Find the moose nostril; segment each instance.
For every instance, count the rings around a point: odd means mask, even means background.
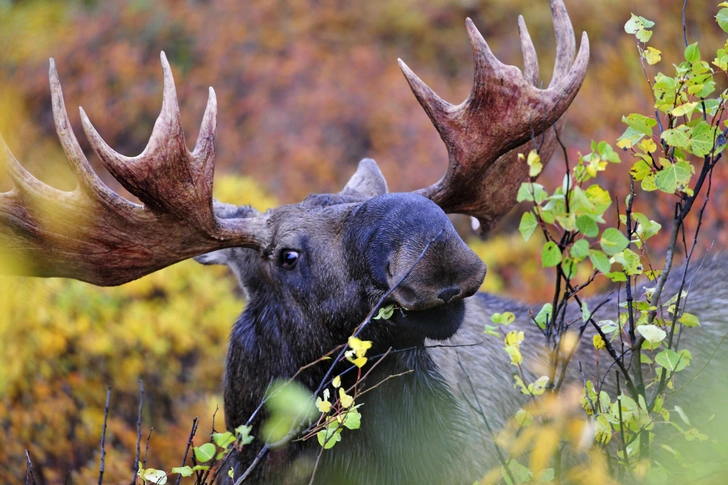
[[[442,300],[447,304],[452,298],[460,293],[460,287],[451,287],[442,290],[437,294],[438,298]]]

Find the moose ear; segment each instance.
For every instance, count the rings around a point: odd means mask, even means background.
[[[249,206],[241,206],[220,202],[213,198],[213,209],[216,216],[220,219],[247,218],[260,215],[259,211]],[[228,248],[210,252],[196,256],[194,260],[199,263],[205,265],[211,265],[215,264],[233,266],[235,248]]]
[[[229,261],[229,249],[223,249],[221,250],[214,251],[196,256],[193,259],[197,262],[204,265],[227,265]]]
[[[357,170],[340,193],[343,196],[363,196],[370,198],[388,193],[387,183],[377,164],[373,159],[365,158],[360,161]]]

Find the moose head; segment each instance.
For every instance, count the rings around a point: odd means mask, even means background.
[[[562,0],[550,0],[558,47],[553,79],[547,89],[540,89],[537,56],[522,18],[519,27],[525,70],[499,63],[470,19],[465,22],[476,66],[472,91],[464,102],[455,106],[441,99],[400,60],[400,66],[412,90],[447,146],[449,166],[441,181],[412,193],[388,193],[387,185],[375,162],[366,158],[340,194],[313,194],[301,202],[261,212],[214,201],[212,194],[217,101],[212,87],[194,151],[187,150],[170,66],[162,52],[164,89],[162,109],[146,148],[138,157],[122,157],[103,141],[81,109],[82,124],[88,140],[104,166],[141,204],[133,203],[107,188],[93,171],[71,130],[55,65],[51,59],[50,80],[54,118],[60,140],[79,185],[71,192],[59,191],[38,181],[18,163],[3,142],[0,161],[10,175],[15,188],[0,195],[0,258],[21,262],[13,267],[21,275],[70,277],[99,285],[119,285],[193,256],[203,264],[228,264],[244,288],[248,306],[232,330],[225,379],[226,424],[231,429],[250,420],[272,380],[290,376],[344,342],[378,305],[393,304],[397,309],[389,319],[367,325],[361,336],[374,342],[374,351],[421,346],[426,339],[443,340],[456,333],[465,319],[465,299],[477,292],[487,268],[460,238],[445,214],[462,213],[477,219],[482,234],[495,225],[515,203],[517,189],[528,176],[528,166],[517,161],[517,154],[537,148],[545,164],[555,149],[559,121],[578,92],[586,72],[590,47],[585,33],[577,56],[574,34]],[[408,381],[414,388],[427,389],[439,403],[450,402],[444,381],[425,353],[415,352],[417,358],[402,355],[381,368],[383,373],[418,367]],[[430,452],[375,457],[374,469],[392,474],[398,459],[418,459],[424,464],[414,475],[400,474],[395,483],[422,482],[447,475],[434,444]],[[412,404],[396,405],[398,384],[389,384],[367,401],[366,412],[406,427]],[[314,391],[324,372],[311,368],[296,378]],[[375,431],[363,432],[358,446],[377,456]],[[274,477],[275,459],[252,476],[263,483]],[[434,425],[421,439],[440,444],[441,429]],[[350,477],[354,463],[345,460],[331,467]],[[259,451],[250,447],[251,455],[239,457],[243,471]],[[417,415],[436,419],[435,401]],[[289,461],[306,446],[300,445],[283,452]]]

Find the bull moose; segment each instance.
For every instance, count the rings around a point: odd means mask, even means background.
[[[459,237],[446,214],[459,213],[474,217],[485,234],[513,207],[520,184],[528,178],[528,167],[516,155],[537,148],[545,164],[554,152],[562,117],[584,81],[589,57],[588,37],[583,34],[578,54],[573,30],[562,0],[550,0],[558,48],[553,78],[548,87],[540,90],[537,56],[522,18],[518,20],[525,70],[499,63],[470,19],[466,23],[475,65],[473,90],[464,102],[455,106],[441,99],[400,60],[404,76],[447,147],[450,164],[441,181],[412,193],[391,193],[374,160],[364,159],[341,193],[311,195],[302,201],[263,212],[215,201],[212,196],[217,104],[212,87],[194,151],[187,150],[171,70],[162,52],[164,83],[163,106],[146,149],[138,157],[122,157],[103,141],[81,109],[82,126],[93,149],[107,170],[142,203],[134,204],[107,188],[93,171],[70,126],[55,64],[51,59],[50,80],[54,117],[60,141],[79,184],[72,192],[59,191],[35,179],[15,159],[3,142],[1,160],[15,187],[0,195],[0,257],[22,262],[14,266],[21,275],[74,278],[98,285],[119,285],[193,256],[202,264],[227,264],[239,281],[248,304],[232,328],[224,380],[225,419],[228,430],[250,422],[256,430],[267,414],[258,408],[272,382],[292,377],[313,392],[331,375],[329,365],[307,366],[346,341],[357,328],[361,339],[374,343],[368,355],[382,355],[365,384],[379,384],[361,399],[364,425],[324,455],[316,471],[317,483],[399,484],[470,483],[496,462],[492,445],[484,450],[475,430],[484,424],[468,408],[473,398],[481,402],[491,426],[497,430],[518,407],[524,398],[510,386],[510,365],[497,357],[500,344],[482,338],[483,325],[493,313],[509,310],[517,313],[516,327],[534,333],[525,305],[477,292],[486,274],[486,267]],[[318,446],[313,439],[271,451],[260,438],[231,454],[226,465],[251,483],[292,483],[302,468],[309,477]],[[346,389],[355,381],[345,362],[333,363]],[[723,323],[726,318],[695,301],[703,320]],[[387,318],[372,320],[372,311],[387,304],[398,308]],[[720,325],[704,325],[711,339],[720,335]],[[427,347],[429,341],[445,341],[448,345]],[[720,265],[705,271],[720,272]]]

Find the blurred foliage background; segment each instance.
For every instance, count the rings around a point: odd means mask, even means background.
[[[207,85],[215,88],[219,103],[216,194],[227,202],[265,206],[298,201],[309,193],[340,190],[362,157],[375,157],[394,191],[407,191],[435,182],[445,170],[446,149],[412,95],[395,62],[398,56],[445,99],[460,103],[471,88],[472,62],[463,19],[471,17],[502,61],[520,66],[516,16],[523,13],[540,56],[542,80],[548,84],[555,49],[547,0],[370,0],[362,3],[339,0],[238,0],[26,1],[0,0],[0,132],[18,159],[39,178],[62,189],[75,187],[54,134],[47,78],[48,56],[56,59],[73,128],[81,134],[77,105],[82,105],[108,144],[129,156],[143,150],[161,105],[160,49],[165,51],[172,64],[189,145],[193,145],[206,101]],[[0,482],[13,484],[25,475],[24,449],[30,449],[37,477],[46,483],[63,483],[70,469],[82,481],[93,481],[97,473],[99,440],[107,385],[112,387],[106,483],[129,483],[135,445],[139,378],[144,380],[147,395],[144,413],[145,434],[154,426],[150,448],[156,467],[177,465],[181,458],[192,417],[200,415],[205,430],[220,399],[220,384],[228,330],[242,307],[234,282],[221,268],[204,268],[188,261],[120,288],[100,289],[79,282],[0,278],[0,422],[5,438],[0,454]],[[570,110],[563,136],[572,165],[593,139],[613,142],[622,132],[621,116],[633,112],[650,112],[652,100],[632,37],[622,28],[631,11],[657,22],[652,43],[663,51],[663,61],[655,67],[669,71],[682,55],[681,0],[566,2],[576,32],[588,31],[593,51],[587,80]],[[527,245],[514,230],[521,213],[516,211],[487,241],[472,244],[489,266],[486,289],[535,302],[549,292],[534,240]],[[713,21],[715,2],[689,0],[686,19],[688,39],[714,50],[722,44],[720,31]],[[713,182],[712,207],[706,218],[705,243],[725,244],[727,170],[720,164]],[[626,196],[629,157],[623,153],[624,171],[613,170],[609,189]],[[543,177],[547,186],[561,182],[564,155],[557,154]],[[108,186],[125,193],[90,155],[90,159]],[[637,208],[657,218],[653,200],[639,200]],[[9,190],[13,184],[0,173],[0,191]],[[671,207],[662,207],[663,218],[671,216]]]

